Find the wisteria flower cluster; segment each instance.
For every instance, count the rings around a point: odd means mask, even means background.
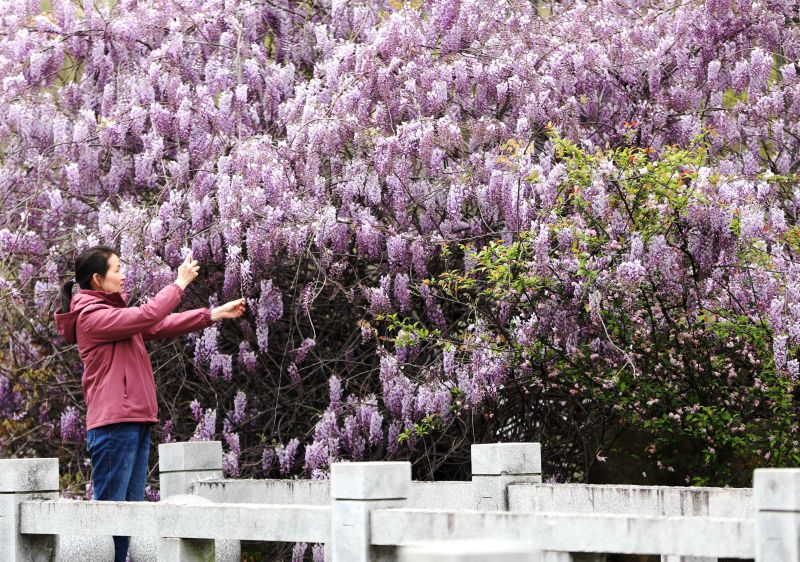
[[[523,439],[544,442],[548,470],[562,478],[586,477],[623,428],[635,453],[691,478],[703,467],[675,467],[669,447],[649,439],[672,426],[699,439],[704,428],[748,428],[752,415],[739,409],[757,387],[759,405],[795,415],[795,401],[787,386],[797,375],[796,195],[791,180],[798,167],[800,96],[796,0],[605,0],[546,4],[517,0],[352,1],[168,0],[53,0],[48,10],[29,0],[3,3],[0,31],[0,133],[4,139],[0,173],[0,317],[3,323],[0,381],[0,450],[21,455],[82,454],[80,374],[77,353],[58,339],[50,317],[76,251],[98,242],[116,246],[125,263],[131,303],[141,302],[171,280],[171,271],[188,249],[202,262],[202,278],[185,297],[185,306],[211,305],[242,294],[250,312],[241,321],[152,348],[165,439],[223,439],[228,475],[324,477],[335,459],[414,458],[418,477],[466,477],[468,446],[474,440]],[[787,463],[793,449],[771,457],[775,444],[795,439],[763,424],[758,443],[732,441],[730,452],[765,463]],[[701,448],[706,467],[736,464],[707,439]],[[631,178],[675,169],[682,179],[657,177],[665,193]],[[671,390],[673,403],[646,385],[680,373]],[[707,338],[714,331],[741,356],[721,353]],[[588,158],[606,147],[625,147],[627,163],[610,154]],[[614,388],[622,398],[616,406],[606,400]],[[719,384],[683,384],[699,377]],[[660,336],[645,350],[653,326]],[[666,212],[680,215],[666,229]],[[506,278],[483,277],[498,268]]]

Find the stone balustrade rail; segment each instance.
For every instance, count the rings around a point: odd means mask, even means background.
[[[134,562],[155,561],[240,560],[240,540],[324,543],[328,562],[364,562],[398,560],[569,562],[600,562],[606,553],[657,554],[663,562],[715,562],[722,557],[763,562],[800,562],[800,469],[756,469],[753,489],[557,484],[541,483],[541,448],[536,442],[472,445],[472,482],[412,482],[409,462],[334,463],[330,481],[286,480],[223,480],[221,442],[190,442],[159,445],[161,502],[105,502],[66,500],[58,497],[58,459],[0,459],[0,562],[113,559],[111,535],[132,535],[131,558]]]

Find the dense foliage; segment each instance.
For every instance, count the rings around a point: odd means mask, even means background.
[[[521,0],[341,1],[54,0],[44,11],[39,1],[4,2],[0,18],[0,132],[4,141],[0,169],[0,318],[3,324],[0,380],[1,454],[61,456],[65,482],[78,489],[86,479],[79,360],[57,336],[51,317],[76,250],[101,241],[119,247],[134,303],[160,289],[189,249],[204,267],[183,306],[201,306],[244,294],[251,305],[244,321],[217,325],[194,337],[151,347],[163,419],[159,439],[224,439],[228,475],[324,477],[332,459],[411,458],[418,477],[464,477],[470,442],[492,440],[540,440],[552,478],[654,478],[661,481],[743,483],[754,466],[797,464],[796,420],[800,305],[796,178],[800,145],[797,4],[794,0],[632,0],[539,4]],[[636,474],[594,472],[605,466],[636,466]]]
[[[787,334],[797,321],[789,311],[798,306],[786,284],[798,275],[792,259],[798,249],[798,227],[790,227],[778,205],[788,178],[768,175],[757,183],[722,176],[707,166],[707,145],[693,144],[686,149],[670,148],[653,157],[650,149],[626,147],[589,154],[569,142],[555,138],[549,191],[538,191],[535,226],[510,242],[492,241],[476,251],[461,243],[452,251],[469,267],[442,273],[436,284],[447,298],[464,307],[470,323],[435,339],[453,370],[448,373],[471,404],[486,400],[482,393],[499,396],[495,413],[504,432],[526,437],[539,421],[541,405],[560,394],[564,423],[550,439],[550,445],[572,449],[569,459],[589,445],[611,449],[611,455],[647,453],[666,474],[657,479],[701,483],[743,482],[760,463],[796,465],[800,460],[796,429],[795,389],[799,373],[797,360],[787,348]],[[391,315],[397,345],[414,339],[420,330]],[[507,167],[516,169],[530,159],[512,142]],[[622,443],[614,443],[623,428],[627,432]]]

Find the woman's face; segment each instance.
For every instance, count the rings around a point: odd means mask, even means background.
[[[122,269],[119,257],[116,255],[111,255],[108,260],[108,264],[109,268],[105,276],[101,278],[98,273],[93,276],[92,283],[94,289],[109,292],[115,292],[120,293],[122,292],[125,279]]]

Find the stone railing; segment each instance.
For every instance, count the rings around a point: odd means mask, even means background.
[[[113,558],[110,535],[132,535],[131,559],[137,561],[239,560],[239,540],[325,543],[327,560],[335,562],[363,562],[377,560],[517,560],[550,562],[603,561],[606,553],[657,554],[665,562],[711,562],[721,558],[754,559],[760,562],[800,562],[800,469],[756,469],[753,489],[699,488],[541,484],[540,445],[531,443],[473,445],[471,482],[412,482],[409,462],[335,463],[329,481],[283,480],[223,480],[221,469],[222,451],[220,442],[196,442],[159,445],[161,502],[96,502],[58,499],[58,459],[0,459],[0,562],[39,560],[101,560]],[[489,543],[475,543],[477,537]]]

